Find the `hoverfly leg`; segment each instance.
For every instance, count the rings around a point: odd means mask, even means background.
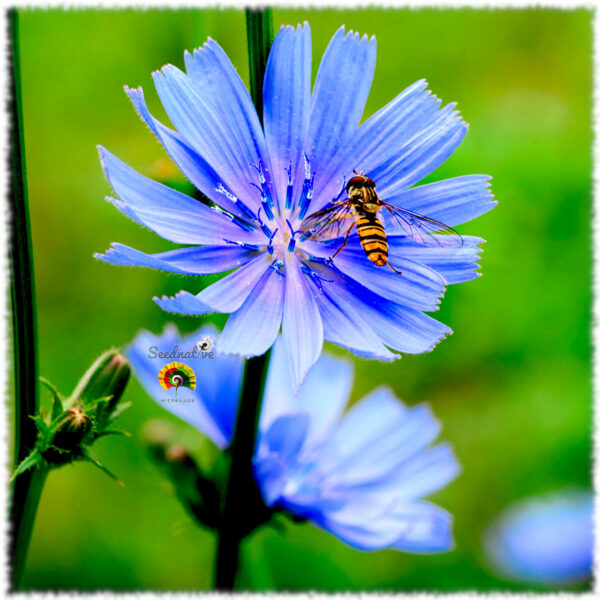
[[[389,262],[389,261],[386,260],[386,263],[388,267],[390,267],[391,270],[400,275],[402,275],[402,272],[393,267]]]
[[[336,251],[328,260],[328,264],[332,263],[333,260],[345,247],[347,245],[348,239],[352,231],[356,224],[356,222],[353,222],[349,228],[347,232],[343,243]]]

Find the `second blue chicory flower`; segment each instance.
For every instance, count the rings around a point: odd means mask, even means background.
[[[277,342],[270,361],[253,463],[255,478],[267,506],[284,509],[298,517],[305,518],[354,547],[363,550],[390,548],[411,552],[437,552],[452,549],[452,517],[447,511],[423,499],[454,479],[460,469],[448,444],[434,444],[441,426],[427,405],[409,407],[400,402],[388,388],[380,387],[346,411],[352,387],[352,366],[348,361],[323,355],[309,373],[298,394],[294,394],[289,384],[287,357],[282,344]],[[160,337],[144,332],[137,337],[127,353],[135,374],[150,396],[173,413],[196,427],[223,449],[230,443],[233,433],[244,365],[244,360],[216,352],[213,358],[199,354],[184,362],[195,371],[197,384],[194,390],[164,390],[157,377],[165,363],[173,359],[172,351],[191,352],[198,341],[215,331],[205,328],[192,335],[183,337],[170,325]],[[170,357],[159,360],[154,348]]]

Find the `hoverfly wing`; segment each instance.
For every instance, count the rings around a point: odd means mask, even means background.
[[[307,239],[314,239],[318,241],[325,241],[345,236],[349,228],[355,221],[354,210],[351,202],[346,201],[341,203],[331,204],[305,218],[302,224],[301,231]]]
[[[383,205],[391,215],[390,224],[386,229],[388,235],[399,234],[405,235],[411,238],[415,241],[426,245],[449,246],[461,246],[463,243],[462,237],[452,228],[436,220],[382,201]]]

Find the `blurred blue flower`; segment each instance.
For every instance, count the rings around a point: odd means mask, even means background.
[[[274,41],[265,72],[263,128],[245,86],[223,50],[212,40],[185,57],[186,74],[170,64],[153,73],[156,90],[176,131],[160,123],[148,111],[142,90],[125,88],[135,108],[184,175],[214,204],[209,206],[137,173],[105,149],[100,147],[101,162],[117,198],[108,199],[127,216],[173,242],[193,246],[151,255],[117,243],[99,259],[115,264],[148,267],[186,275],[202,275],[233,271],[195,296],[185,290],[172,297],[154,298],[160,307],[175,314],[201,315],[212,312],[231,314],[220,340],[221,349],[244,357],[264,354],[281,332],[295,389],[320,355],[324,340],[339,344],[362,357],[393,361],[399,352],[420,353],[428,351],[452,330],[423,313],[436,310],[447,285],[475,279],[481,238],[464,236],[462,246],[425,245],[407,236],[405,230],[387,223],[390,261],[403,275],[371,264],[354,234],[333,265],[327,261],[342,242],[306,240],[299,233],[305,218],[340,196],[354,169],[365,172],[376,182],[379,195],[388,202],[455,227],[490,210],[495,205],[486,175],[469,175],[412,188],[445,161],[461,142],[468,128],[451,103],[441,109],[441,101],[429,92],[425,80],[416,82],[359,126],[375,70],[376,41],[339,28],[325,51],[311,95],[311,40],[309,25],[282,28]]]
[[[575,585],[591,578],[592,572],[594,538],[593,533],[593,494],[587,490],[568,489],[523,500],[512,505],[501,514],[486,532],[484,540],[487,555],[491,564],[503,576],[520,582],[548,586]]]
[[[233,434],[244,368],[244,361],[238,357],[219,354],[217,359],[198,351],[197,344],[209,336],[216,337],[217,330],[207,325],[197,333],[181,336],[174,325],[167,325],[160,337],[146,331],[140,332],[126,353],[134,369],[135,374],[149,396],[179,417],[196,427],[216,444],[220,448],[227,447]],[[159,382],[158,375],[164,365],[175,361],[182,362],[192,367],[196,376],[197,384],[195,390],[187,389],[178,391],[174,388],[164,390]]]
[[[388,548],[417,553],[448,551],[453,547],[451,514],[422,499],[456,478],[459,467],[449,446],[445,444],[431,445],[439,434],[440,425],[427,405],[406,407],[385,387],[379,388],[344,412],[352,389],[352,365],[348,361],[323,355],[309,372],[297,396],[290,388],[284,349],[280,341],[275,344],[269,367],[253,464],[255,477],[267,506],[282,508],[332,533],[351,546],[363,550]],[[134,373],[152,398],[179,417],[195,426],[222,448],[230,442],[240,390],[241,360],[216,353],[214,360],[199,358],[185,362],[195,369],[198,383],[193,403],[164,402],[165,392],[158,384],[157,376],[164,363],[148,357],[148,348],[154,346],[167,353],[176,345],[186,350],[205,335],[206,329],[181,339],[171,326],[159,337],[145,332],[137,336],[128,352]]]

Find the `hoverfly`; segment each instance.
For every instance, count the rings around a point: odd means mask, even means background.
[[[386,232],[379,212],[385,209],[401,232],[419,243],[442,245],[462,245],[462,238],[455,230],[436,220],[385,202],[376,194],[374,181],[362,173],[354,171],[355,175],[348,182],[345,188],[347,199],[334,200],[326,207],[308,216],[303,225],[302,230],[307,238],[333,239],[345,235],[344,241],[329,260],[333,260],[347,244],[349,236],[356,227],[360,242],[368,258],[377,266],[389,266],[395,273],[402,274],[388,262],[388,245]]]

